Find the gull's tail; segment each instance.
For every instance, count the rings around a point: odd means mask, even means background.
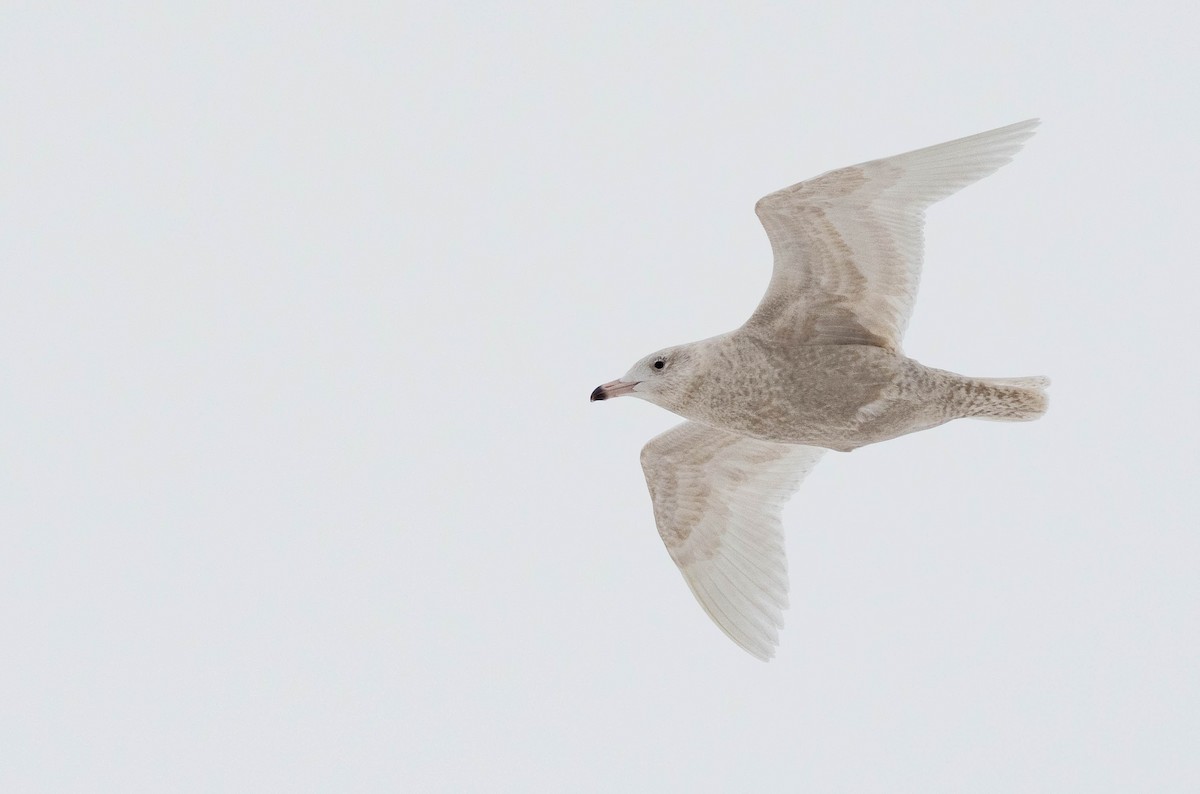
[[[1048,409],[1048,396],[1045,390],[1050,384],[1050,379],[1043,376],[1010,378],[970,378],[968,387],[969,399],[966,416],[997,421],[1030,421],[1041,417]]]

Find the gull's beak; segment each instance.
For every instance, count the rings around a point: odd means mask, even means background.
[[[628,382],[616,380],[597,387],[591,394],[590,401],[595,401],[604,400],[620,396],[624,394],[632,393],[638,382]]]

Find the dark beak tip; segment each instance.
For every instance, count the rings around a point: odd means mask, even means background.
[[[591,394],[590,399],[591,402],[605,400],[607,396],[604,391],[602,386],[598,386]]]

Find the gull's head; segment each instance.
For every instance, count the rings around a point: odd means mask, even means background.
[[[620,379],[598,386],[591,394],[591,401],[604,400],[624,395],[631,395],[669,408],[678,401],[692,380],[696,357],[688,344],[662,350],[645,357],[639,361]]]

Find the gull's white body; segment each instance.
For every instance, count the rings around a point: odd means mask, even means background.
[[[597,388],[593,400],[631,392],[691,420],[651,440],[641,455],[660,535],[703,608],[731,639],[762,660],[772,656],[787,599],[786,563],[780,518],[782,507],[826,448],[845,451],[964,417],[1031,420],[1046,411],[1045,378],[984,379],[928,368],[902,354],[901,339],[914,302],[921,267],[923,213],[928,205],[987,175],[1009,161],[1038,123],[1029,121],[921,150],[834,171],[764,197],[756,207],[776,254],[772,280],[757,310],[741,328],[721,336],[660,351],[638,363],[622,380]]]

